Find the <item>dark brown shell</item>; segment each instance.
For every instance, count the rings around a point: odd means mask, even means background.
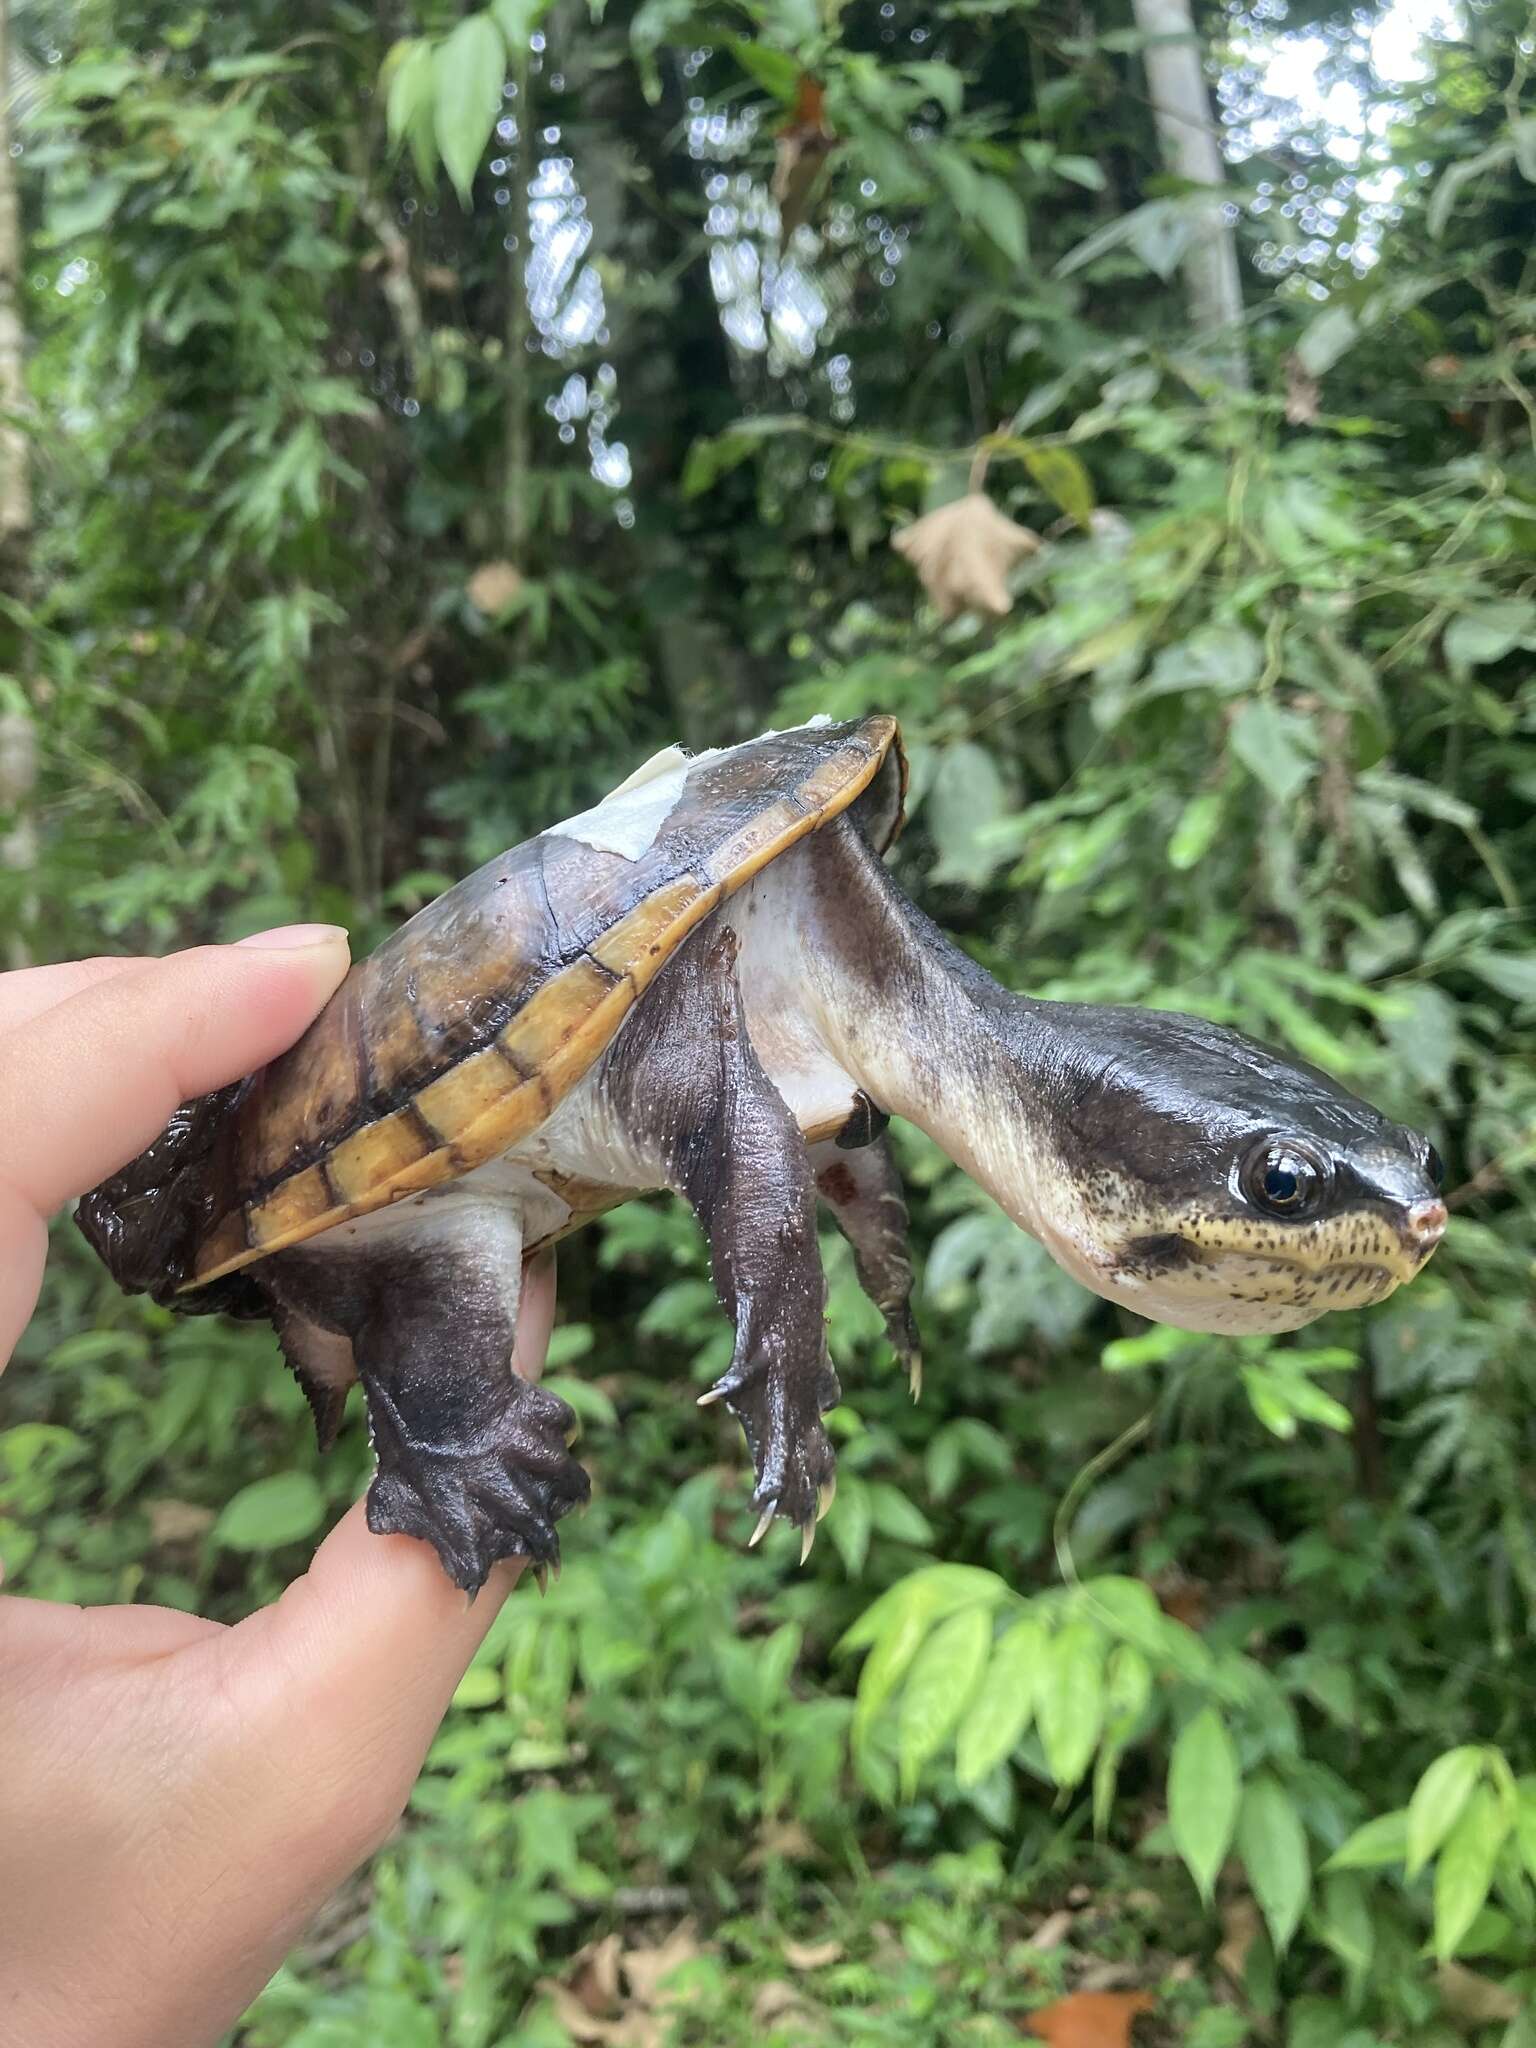
[[[649,849],[635,860],[546,832],[496,858],[422,910],[352,971],[316,1021],[292,1049],[251,1080],[235,1112],[226,1184],[235,1192],[195,1251],[191,1286],[200,1286],[344,1221],[446,1182],[503,1153],[538,1126],[598,1058],[640,993],[691,930],[770,861],[870,790],[867,829],[882,851],[900,827],[905,775],[896,720],[872,717],[765,736],[700,763]]]

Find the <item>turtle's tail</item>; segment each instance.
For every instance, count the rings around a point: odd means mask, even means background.
[[[119,1172],[82,1197],[75,1212],[78,1227],[121,1287],[129,1293],[147,1292],[160,1304],[191,1314],[221,1310],[237,1315],[258,1316],[268,1312],[264,1292],[245,1274],[233,1275],[225,1282],[187,1294],[178,1292],[190,1275],[198,1239],[216,1207],[221,1181],[227,1171],[229,1111],[245,1083],[237,1082],[178,1108],[161,1136]]]

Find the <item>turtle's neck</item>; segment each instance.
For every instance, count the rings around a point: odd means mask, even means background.
[[[921,1127],[1022,1226],[1077,1263],[1051,1226],[1051,1181],[1064,1170],[1057,1148],[1059,1120],[1050,1113],[1063,1081],[1061,1036],[1050,1024],[1051,1005],[1011,994],[946,936],[902,893],[877,856],[851,826],[822,833],[805,864],[813,899],[813,940],[806,950],[818,1025],[836,1059],[881,1107]]]

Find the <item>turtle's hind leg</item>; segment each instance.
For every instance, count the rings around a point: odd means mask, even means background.
[[[922,1386],[921,1344],[911,1305],[913,1276],[908,1236],[908,1218],[901,1180],[886,1137],[880,1135],[852,1150],[841,1139],[818,1143],[808,1148],[818,1190],[852,1249],[856,1273],[865,1293],[881,1312],[888,1338],[907,1373],[914,1401]]]
[[[431,1542],[454,1583],[475,1592],[497,1559],[526,1555],[539,1567],[559,1562],[556,1520],[589,1497],[589,1481],[567,1446],[575,1418],[566,1403],[515,1373],[512,1362],[521,1272],[521,1226],[515,1211],[503,1205],[446,1196],[424,1204],[418,1228],[391,1226],[352,1243],[280,1253],[261,1268],[279,1302],[350,1339],[365,1397],[378,1470],[368,1493],[367,1524],[377,1533],[405,1533]]]
[[[736,1328],[731,1367],[703,1401],[723,1399],[742,1425],[755,1466],[759,1534],[777,1513],[801,1526],[807,1546],[836,1462],[820,1417],[840,1396],[826,1348],[824,1279],[817,1240],[815,1192],[807,1152],[793,1113],[768,1078],[748,1033],[735,974],[736,936],[728,927],[707,924],[684,945],[651,987],[609,1056],[603,1090],[626,1138],[694,1208],[709,1243],[716,1289]]]

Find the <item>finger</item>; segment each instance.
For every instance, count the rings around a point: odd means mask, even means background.
[[[144,964],[73,995],[9,1038],[0,1070],[0,1178],[44,1216],[131,1160],[158,1135],[178,1105],[253,1071],[291,1045],[338,984],[347,967],[346,935],[334,926],[296,927],[231,946],[199,948]]]
[[[86,989],[147,963],[139,956],[101,956],[88,959],[26,969],[0,975],[0,1033],[18,1028],[58,1003]]]
[[[228,1660],[230,1682],[241,1690],[242,1709],[254,1729],[278,1715],[293,1747],[287,1753],[294,1771],[308,1769],[317,1799],[333,1791],[341,1779],[368,1786],[370,1769],[386,1803],[403,1801],[457,1683],[524,1567],[524,1559],[498,1565],[473,1602],[450,1583],[430,1546],[407,1536],[378,1536],[367,1530],[363,1503],[356,1504],[321,1546],[309,1570],[273,1607],[239,1624],[212,1648]],[[527,1378],[539,1377],[553,1320],[555,1284],[553,1253],[531,1261],[524,1279],[513,1365]]]

